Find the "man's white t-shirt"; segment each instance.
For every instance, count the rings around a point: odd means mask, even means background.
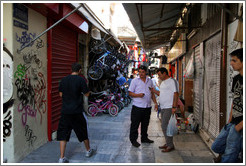
[[[160,92],[159,101],[161,109],[163,109],[172,108],[173,104],[173,99],[175,91],[176,92],[178,92],[178,83],[175,79],[171,78],[169,78],[161,82],[160,88]]]

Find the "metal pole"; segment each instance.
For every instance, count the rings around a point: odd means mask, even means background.
[[[76,11],[81,7],[82,7],[83,4],[80,4],[79,6],[65,16],[59,20],[47,29],[44,31],[31,41],[23,46],[22,48],[18,49],[17,50],[18,54],[19,53],[31,43],[33,42],[43,35],[55,26],[65,19]]]

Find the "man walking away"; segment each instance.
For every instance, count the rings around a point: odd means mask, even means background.
[[[242,149],[243,139],[243,48],[241,48],[234,51],[230,54],[231,56],[231,61],[230,63],[234,71],[238,71],[240,73],[234,77],[232,86],[233,98],[231,110],[229,119],[228,123],[224,126],[220,133],[213,143],[211,148],[214,152],[219,153],[219,157],[214,159],[214,162],[229,163],[236,163],[238,159],[239,154]]]
[[[65,154],[65,150],[67,142],[69,141],[72,129],[73,129],[77,137],[80,142],[84,141],[84,144],[87,151],[85,156],[88,157],[92,156],[95,150],[90,148],[90,145],[88,137],[87,124],[83,107],[82,101],[83,97],[82,93],[87,97],[91,94],[84,79],[81,77],[79,75],[82,69],[81,65],[75,62],[72,66],[72,73],[61,80],[59,87],[59,94],[62,98],[62,103],[61,116],[58,127],[57,136],[57,140],[60,141],[60,156],[59,163],[69,163],[68,159],[64,156]]]
[[[166,68],[160,68],[156,70],[159,77],[162,81],[160,85],[160,91],[158,91],[153,88],[150,90],[159,96],[159,102],[161,109],[161,124],[166,143],[162,146],[159,146],[160,149],[162,149],[162,152],[169,152],[173,150],[174,150],[173,137],[167,136],[166,131],[167,131],[167,127],[172,114],[173,114],[176,112],[178,101],[178,82],[174,79],[170,77],[169,78],[168,71]]]
[[[131,117],[130,136],[130,140],[133,146],[138,147],[141,145],[137,142],[138,134],[138,129],[141,122],[141,142],[144,143],[153,143],[154,141],[149,139],[148,136],[147,132],[151,113],[151,98],[155,104],[155,108],[157,109],[157,104],[155,96],[152,92],[151,94],[150,88],[153,88],[153,84],[150,78],[146,76],[147,68],[146,66],[141,65],[139,68],[139,77],[135,78],[132,80],[128,91],[129,91],[129,97],[130,95],[133,99],[133,104],[131,112]]]

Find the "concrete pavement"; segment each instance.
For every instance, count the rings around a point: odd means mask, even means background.
[[[156,111],[152,110],[151,118],[148,132],[149,134],[149,138],[155,141],[153,144],[144,143],[138,148],[132,146],[129,140],[130,120],[131,105],[124,108],[116,117],[112,117],[108,114],[100,114],[95,117],[88,117],[89,136],[92,147],[97,147],[97,151],[96,154],[89,158],[85,158],[85,151],[84,144],[78,142],[76,135],[72,133],[70,140],[67,145],[66,156],[69,159],[70,163],[211,163],[214,156],[206,145],[198,135],[192,132],[183,132],[174,137],[175,150],[168,153],[162,153],[158,146],[163,145],[165,141],[162,132],[160,122],[156,115]],[[31,153],[23,159],[20,163],[57,163],[59,158],[59,141],[53,141],[47,143]],[[138,141],[141,142],[139,137]]]

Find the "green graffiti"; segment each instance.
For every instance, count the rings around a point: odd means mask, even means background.
[[[20,64],[17,66],[17,70],[14,75],[14,78],[22,80],[22,79],[25,75],[27,68],[26,69],[25,65]]]

